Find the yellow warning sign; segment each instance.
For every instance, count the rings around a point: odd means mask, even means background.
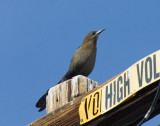
[[[80,120],[80,124],[82,124],[86,123],[95,118],[105,113],[114,108],[123,102],[129,99],[134,96],[136,92],[140,91],[143,88],[149,85],[158,80],[160,80],[160,50],[156,52],[151,54],[144,58],[134,64],[111,81],[102,86],[101,88],[93,92],[82,99],[79,109]]]
[[[102,94],[101,96],[102,89],[100,89],[94,92],[89,95],[88,95],[82,99],[81,104],[79,108],[79,112],[81,112],[81,121],[80,119],[81,124],[84,124],[82,123],[87,122],[93,119],[94,118],[95,118],[101,114],[101,100]]]

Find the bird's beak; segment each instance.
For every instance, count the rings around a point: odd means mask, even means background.
[[[98,35],[103,31],[106,29],[100,29],[102,30],[98,30],[96,33],[96,36],[98,33]]]

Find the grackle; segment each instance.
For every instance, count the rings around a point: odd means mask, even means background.
[[[97,48],[96,46],[98,38],[100,33],[106,29],[102,29],[97,31],[92,31],[86,35],[82,44],[75,52],[72,58],[68,72],[63,76],[63,77],[57,84],[61,83],[69,79],[70,79],[75,76],[78,75],[88,76],[92,71],[94,67],[96,58],[96,52]],[[36,107],[39,108],[39,112],[45,109],[46,107],[46,97],[48,94],[48,89],[47,92],[40,98],[36,104]]]

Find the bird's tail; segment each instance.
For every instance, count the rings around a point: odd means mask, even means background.
[[[36,104],[36,107],[39,108],[38,112],[39,112],[45,109],[46,107],[46,97],[48,94],[49,88],[46,93],[40,98]],[[63,77],[57,84],[61,83],[67,80],[73,78],[71,77],[75,76],[77,75],[70,72],[67,72]]]
[[[47,92],[40,98],[36,104],[36,107],[39,108],[38,112],[39,112],[45,109],[46,107],[46,97],[48,94],[48,89]]]

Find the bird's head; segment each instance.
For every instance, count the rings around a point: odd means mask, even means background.
[[[87,34],[84,39],[83,44],[85,43],[92,42],[96,43],[100,33],[106,29],[102,29],[97,31],[92,31]]]

